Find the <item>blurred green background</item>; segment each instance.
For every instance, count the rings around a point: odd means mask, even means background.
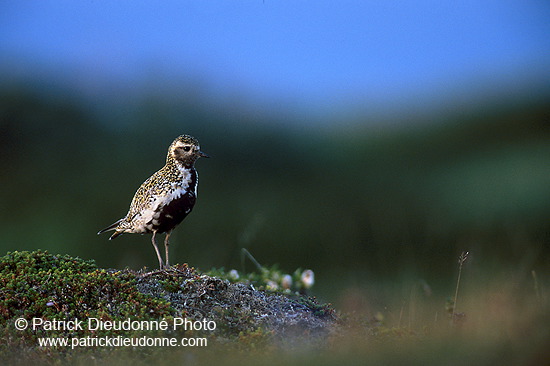
[[[220,267],[242,269],[240,248],[247,248],[262,265],[277,265],[291,273],[298,267],[314,269],[317,281],[313,293],[333,302],[348,288],[379,282],[424,281],[440,295],[451,295],[457,270],[456,261],[461,251],[470,251],[469,265],[491,274],[511,270],[529,274],[532,269],[545,274],[550,267],[550,94],[543,90],[518,96],[513,100],[489,100],[467,105],[449,103],[436,111],[387,117],[383,124],[359,123],[374,117],[335,118],[329,123],[294,124],[285,116],[195,101],[192,93],[175,94],[152,92],[114,102],[101,102],[59,86],[38,87],[30,83],[12,83],[1,86],[0,107],[1,190],[0,195],[0,252],[42,249],[96,260],[100,267],[136,268],[157,266],[149,236],[124,235],[114,241],[96,232],[125,215],[136,188],[164,163],[167,147],[175,136],[186,133],[194,135],[211,158],[196,162],[200,176],[199,197],[195,210],[174,232],[171,253],[172,262],[186,262],[201,269]],[[246,270],[255,269],[249,261]]]
[[[481,364],[542,364],[548,358],[550,246],[550,77],[549,6],[545,1],[479,2],[258,1],[254,2],[165,0],[161,2],[112,1],[4,2],[0,3],[0,253],[17,250],[43,250],[95,260],[100,268],[156,268],[158,264],[148,235],[123,235],[112,242],[96,232],[124,216],[139,185],[164,164],[168,145],[180,134],[193,134],[211,158],[197,161],[200,180],[197,206],[171,237],[171,263],[187,263],[202,270],[219,268],[255,271],[252,261],[241,262],[241,248],[246,248],[260,264],[292,273],[298,268],[314,270],[316,282],[309,293],[333,304],[341,319],[322,352],[298,341],[293,350],[268,344],[270,363],[361,364]],[[213,348],[201,353],[186,348],[162,353],[166,363],[208,360],[205,364],[257,364],[265,359],[239,341],[233,354]],[[449,322],[457,286],[459,255],[467,250],[455,309],[461,322]],[[143,357],[145,353],[131,351],[131,362],[158,363],[160,359]]]
[[[137,187],[164,164],[168,145],[180,134],[193,134],[211,158],[197,161],[200,179],[198,200],[193,213],[173,232],[170,260],[208,271],[211,267],[255,271],[252,261],[241,262],[241,248],[246,248],[263,266],[277,265],[286,274],[305,267],[314,270],[316,282],[310,293],[335,306],[344,324],[324,351],[286,354],[297,363],[340,364],[368,360],[384,364],[540,364],[548,349],[550,246],[550,77],[548,4],[542,1],[476,2],[261,1],[254,2],[190,1],[135,2],[122,0],[114,2],[1,2],[0,13],[0,256],[8,251],[40,249],[95,260],[100,268],[157,268],[150,236],[124,235],[112,241],[95,233],[125,215]],[[465,313],[464,321],[450,327],[449,313],[456,290],[459,254],[470,252],[463,268],[455,313]],[[179,362],[193,352],[187,349],[168,353],[165,359]],[[225,351],[211,357],[231,364]],[[234,363],[244,364],[238,351]]]

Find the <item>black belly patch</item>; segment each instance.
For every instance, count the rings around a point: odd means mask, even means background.
[[[173,200],[168,204],[162,207],[159,212],[159,218],[153,221],[153,230],[162,233],[169,231],[182,222],[185,217],[190,213],[195,203],[196,198],[193,192],[182,195],[178,198]],[[157,220],[157,225],[154,224]]]

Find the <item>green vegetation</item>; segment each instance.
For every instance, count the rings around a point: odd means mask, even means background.
[[[244,351],[283,341],[291,343],[292,339],[306,335],[311,343],[325,343],[336,319],[333,308],[318,303],[312,298],[296,295],[289,297],[274,293],[256,291],[246,282],[231,283],[218,278],[199,273],[185,265],[177,265],[166,271],[140,272],[97,269],[94,262],[68,256],[53,255],[42,251],[29,252],[12,252],[0,258],[0,333],[5,341],[0,346],[0,360],[11,362],[18,358],[27,362],[65,360],[71,362],[82,357],[110,357],[113,347],[96,345],[84,347],[58,346],[42,347],[38,344],[44,338],[63,338],[85,342],[85,338],[108,338],[177,337],[204,337],[214,349],[232,344]],[[95,326],[101,322],[112,324],[128,322],[164,321],[171,325],[176,324],[176,318],[199,322],[208,321],[212,329],[171,327],[165,329],[121,328],[106,329]],[[24,330],[15,328],[23,318],[28,322]],[[150,347],[149,357],[160,353],[159,347]],[[125,355],[127,350],[115,349],[117,354]],[[36,320],[40,326],[32,326]],[[77,321],[81,327],[73,326]]]
[[[49,364],[90,362],[170,364],[181,357],[190,357],[200,364],[222,361],[227,364],[268,364],[313,362],[317,364],[358,363],[368,359],[375,363],[441,364],[466,362],[473,365],[500,364],[530,364],[541,360],[550,334],[545,324],[550,320],[548,299],[536,276],[510,280],[496,279],[486,288],[479,286],[460,298],[461,312],[456,311],[456,295],[445,316],[437,317],[438,312],[444,314],[442,299],[435,308],[429,298],[419,299],[411,291],[408,312],[415,307],[432,311],[430,321],[419,316],[411,322],[400,318],[397,323],[391,319],[391,309],[373,314],[363,305],[353,308],[353,303],[337,316],[329,305],[320,304],[312,298],[293,294],[283,296],[279,292],[260,292],[252,289],[248,281],[234,283],[204,274],[184,265],[176,265],[169,271],[136,272],[98,269],[93,261],[36,251],[9,253],[0,259],[0,333],[4,341],[0,345],[0,359],[4,364],[37,362]],[[192,330],[113,330],[15,329],[16,319],[68,320],[96,318],[106,321],[175,319],[182,316],[191,319],[208,319],[216,322],[216,331]],[[150,347],[38,347],[38,339],[42,337],[93,338],[118,336],[129,338],[150,337],[205,337],[208,341],[208,348]],[[459,272],[465,262],[465,255],[460,255]],[[530,288],[522,281],[532,281]]]
[[[296,269],[291,275],[280,270],[278,265],[274,265],[269,268],[263,266],[250,254],[246,248],[241,249],[242,256],[241,260],[244,269],[244,263],[247,258],[254,264],[255,270],[245,273],[241,273],[234,269],[227,271],[223,268],[213,268],[205,274],[233,282],[246,282],[254,286],[260,290],[266,290],[272,292],[278,292],[286,294],[305,294],[314,285],[314,272],[311,270],[303,270],[300,268]]]
[[[45,317],[49,319],[56,319],[93,317],[107,319],[113,319],[121,317],[154,318],[171,315],[169,304],[138,293],[133,285],[134,279],[128,274],[98,269],[93,261],[86,261],[66,255],[62,256],[51,255],[46,252],[38,251],[36,252],[12,252],[0,258],[0,287],[4,290],[0,307],[3,322],[19,317]]]
[[[30,321],[34,318],[51,321],[95,318],[105,320],[123,320],[128,318],[142,320],[155,319],[170,316],[175,312],[167,302],[141,293],[135,287],[135,277],[128,273],[98,269],[93,261],[87,261],[65,255],[52,255],[42,251],[34,252],[12,252],[0,258],[0,333],[4,340],[0,345],[0,353],[3,358],[13,361],[15,355],[28,361],[41,361],[52,360],[68,353],[68,348],[55,349],[41,348],[37,346],[37,337],[84,337],[92,334],[97,337],[121,334],[128,336],[136,335],[137,332],[95,331],[72,329],[33,330],[29,327],[23,331],[14,330],[14,321],[19,318],[24,318]]]

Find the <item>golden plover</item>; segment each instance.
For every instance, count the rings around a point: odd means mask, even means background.
[[[188,135],[181,135],[175,139],[169,147],[165,166],[155,173],[140,186],[134,196],[126,216],[104,229],[97,234],[112,230],[116,231],[111,235],[110,241],[124,233],[152,233],[152,242],[159,261],[160,269],[169,268],[169,238],[172,231],[192,210],[197,197],[198,175],[194,165],[196,160],[200,157],[209,157],[200,150],[199,142],[194,138]],[[165,262],[164,264],[154,237],[158,233],[166,233],[165,240]]]

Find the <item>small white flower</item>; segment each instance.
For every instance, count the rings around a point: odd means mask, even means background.
[[[308,269],[303,271],[301,277],[301,281],[304,287],[304,288],[309,289],[314,283],[315,282],[314,277],[314,273],[313,271]]]
[[[275,291],[279,288],[278,287],[277,283],[271,280],[268,280],[266,284],[266,289],[270,291]]]
[[[240,276],[239,275],[238,271],[234,269],[233,269],[229,271],[228,276],[231,280],[238,280]]]
[[[281,286],[285,289],[290,289],[292,285],[292,278],[289,274],[285,274],[282,278],[281,282]]]

